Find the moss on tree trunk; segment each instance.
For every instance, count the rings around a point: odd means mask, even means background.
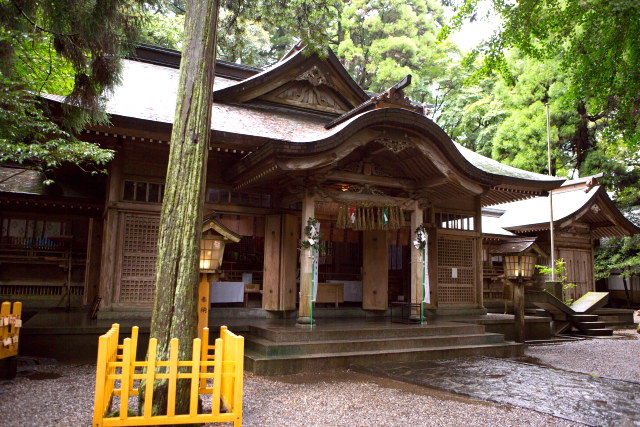
[[[180,67],[180,75],[165,187],[158,238],[154,306],[152,316],[150,337],[158,339],[157,360],[168,360],[170,339],[179,338],[179,359],[191,359],[192,340],[197,337],[197,292],[199,255],[204,191],[206,180],[206,170],[211,124],[211,109],[213,89],[218,8],[219,0],[200,1],[189,0],[185,21],[183,52]],[[166,383],[155,383],[153,414],[166,413],[167,387]],[[176,414],[188,412],[189,397],[188,393],[189,381],[181,380],[178,385],[178,395],[176,401]]]

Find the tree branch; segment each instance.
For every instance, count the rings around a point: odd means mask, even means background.
[[[36,24],[23,10],[16,2],[15,0],[12,0],[13,5],[15,6],[17,10],[21,13],[23,17],[37,29],[40,31],[59,36],[64,37],[69,37],[77,35],[77,34],[58,33],[50,30],[48,30]]]

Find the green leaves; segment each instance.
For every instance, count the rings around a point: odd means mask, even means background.
[[[2,77],[0,83],[0,162],[12,162],[22,164],[45,171],[54,169],[64,163],[72,163],[94,171],[100,171],[113,157],[113,151],[100,148],[96,144],[80,141],[51,120],[44,112],[42,102],[27,92],[21,90],[17,84]]]

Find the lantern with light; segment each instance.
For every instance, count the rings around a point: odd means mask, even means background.
[[[201,275],[201,280],[198,286],[198,332],[200,337],[202,329],[208,326],[208,315],[210,304],[210,278],[213,281],[218,281],[220,275],[225,246],[227,242],[231,242],[238,243],[242,237],[230,230],[217,220],[211,214],[204,219],[200,244],[200,253],[199,268]]]
[[[518,253],[514,254],[504,255],[504,269],[506,276],[510,279],[522,280],[529,279],[533,276],[536,259],[536,255],[531,253]]]
[[[513,296],[515,328],[515,337],[517,342],[524,342],[525,338],[524,329],[525,322],[524,313],[524,290],[523,282],[533,277],[537,256],[547,256],[534,242],[536,238],[519,238],[490,249],[490,253],[497,255],[502,255],[504,261],[503,265],[506,278],[512,280],[516,281]]]

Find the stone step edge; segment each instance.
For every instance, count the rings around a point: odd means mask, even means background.
[[[289,337],[302,337],[309,336],[313,334],[331,335],[335,334],[343,336],[352,335],[355,333],[378,333],[380,338],[387,338],[387,335],[396,331],[402,331],[403,337],[418,336],[444,336],[465,333],[465,330],[471,329],[471,334],[478,334],[485,333],[485,326],[476,324],[464,324],[460,325],[445,325],[432,328],[406,328],[401,327],[395,328],[386,328],[382,330],[372,328],[347,330],[341,329],[317,330],[313,331],[305,330],[287,330],[286,333],[278,330],[271,330],[266,328],[251,326],[248,333],[268,339],[265,335],[276,335],[283,334]],[[440,333],[432,333],[436,328],[441,329]],[[309,341],[303,339],[294,342]],[[347,336],[344,340],[351,340]]]
[[[398,342],[407,340],[426,339],[435,339],[462,338],[466,337],[473,338],[482,337],[493,338],[497,336],[502,336],[504,334],[487,332],[488,333],[450,335],[432,335],[414,336],[392,337],[381,339],[372,338],[368,339],[355,339],[333,340],[303,341],[272,341],[266,338],[249,334],[244,334],[245,342],[249,341],[261,344],[264,342],[270,343],[266,345],[277,347],[278,346],[307,345],[314,345],[325,344],[329,345],[333,344],[356,343],[362,343],[384,341]]]
[[[308,355],[286,356],[271,356],[257,355],[251,352],[245,352],[245,356],[254,362],[252,363],[261,362],[304,359],[307,360],[320,359],[356,357],[370,355],[383,354],[387,355],[394,354],[417,353],[424,353],[440,351],[448,351],[472,349],[487,348],[516,347],[524,345],[518,343],[506,341],[502,343],[496,343],[472,345],[448,346],[437,347],[397,349],[382,352],[376,351],[345,352],[333,353],[325,353]]]

